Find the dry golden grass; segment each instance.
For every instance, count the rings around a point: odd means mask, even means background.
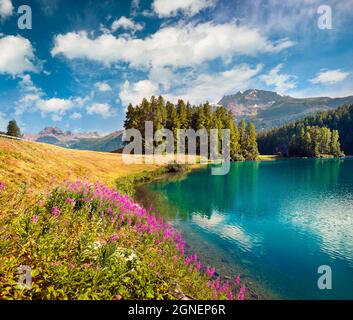
[[[54,180],[61,181],[70,177],[75,178],[79,177],[83,178],[88,177],[89,180],[93,181],[98,179],[110,185],[113,184],[115,179],[140,172],[155,170],[161,166],[154,164],[124,164],[121,154],[114,154],[89,151],[71,150],[41,143],[28,142],[18,141],[0,138],[0,182],[13,187],[21,185],[24,185],[30,188],[36,188],[50,187]]]

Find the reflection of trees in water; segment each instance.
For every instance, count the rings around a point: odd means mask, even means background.
[[[210,216],[213,211],[226,211],[230,210],[234,207],[234,203],[241,194],[245,192],[251,194],[256,198],[257,174],[259,166],[259,162],[245,162],[241,163],[232,163],[230,174],[223,176],[212,176],[210,168],[196,171],[187,175],[187,179],[177,179],[159,181],[139,188],[138,193],[138,198],[143,200],[144,204],[150,205],[164,215],[178,217],[182,219],[189,219],[192,214],[196,212]]]
[[[237,162],[231,164],[231,171],[226,176],[212,176],[210,168],[193,172],[186,175],[174,175],[167,178],[142,187],[138,188],[138,197],[146,207],[151,207],[156,211],[167,217],[187,220],[191,218],[192,214],[197,213],[211,217],[212,212],[225,212],[230,215],[235,214],[240,218],[244,215],[253,218],[269,215],[280,209],[283,205],[282,199],[301,197],[305,192],[309,196],[313,192],[333,189],[338,182],[341,166],[344,160],[287,160],[275,162]]]
[[[340,168],[344,161],[345,160],[339,159],[310,159],[306,160],[293,160],[295,165],[289,167],[292,169],[288,172],[288,181],[297,191],[301,193],[305,192],[324,191],[334,187],[337,185],[340,172]]]

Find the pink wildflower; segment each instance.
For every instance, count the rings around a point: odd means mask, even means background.
[[[59,262],[52,262],[51,265],[55,267],[59,266]]]
[[[235,279],[236,284],[240,284],[241,280],[239,274]]]
[[[227,298],[227,300],[233,300],[234,298],[234,296],[232,292],[230,291],[229,291],[226,296]]]
[[[199,272],[201,268],[201,263],[199,261],[196,263],[196,267]]]
[[[119,237],[116,235],[114,235],[110,237],[110,241],[113,243],[116,243],[118,241]]]
[[[5,184],[1,183],[0,184],[0,191],[2,191],[6,189],[6,188]]]
[[[75,200],[69,197],[66,199],[66,203],[71,204],[73,204],[74,201]]]
[[[34,223],[36,223],[37,222],[39,217],[37,215],[33,215],[31,218],[31,222]]]
[[[238,300],[245,300],[245,288],[243,285],[240,289],[238,296]]]
[[[89,268],[90,267],[90,263],[85,263],[83,264],[84,268]]]
[[[61,210],[59,208],[55,207],[53,209],[52,207],[51,213],[55,216],[59,216],[61,212]]]
[[[209,277],[212,278],[215,272],[215,268],[206,268],[206,272]]]

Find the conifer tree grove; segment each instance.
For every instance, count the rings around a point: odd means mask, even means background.
[[[177,135],[178,129],[192,129],[196,131],[203,129],[210,135],[212,129],[218,129],[218,152],[221,152],[222,144],[222,129],[230,129],[230,154],[232,160],[250,160],[257,159],[259,153],[257,145],[255,126],[251,123],[246,124],[243,119],[237,127],[233,113],[223,107],[213,107],[208,103],[202,104],[198,106],[191,106],[190,103],[185,103],[181,98],[175,106],[171,101],[166,101],[161,97],[151,97],[150,101],[144,98],[140,104],[134,107],[130,104],[127,109],[124,127],[128,129],[134,128],[140,131],[144,141],[144,125],[145,121],[153,121],[154,131],[165,128],[172,131],[175,139],[175,148],[177,145]],[[199,150],[199,142],[197,142],[197,153]],[[146,150],[144,145],[143,150]]]

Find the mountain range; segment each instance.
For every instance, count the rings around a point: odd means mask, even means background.
[[[86,150],[105,152],[111,152],[117,150],[123,146],[122,139],[123,131],[116,131],[107,135],[101,135],[97,132],[75,133],[68,131],[64,131],[58,128],[54,127],[47,127],[41,131],[37,134],[28,134],[24,135],[24,138],[31,141],[41,142],[63,147],[71,149]]]
[[[259,131],[280,126],[293,120],[299,119],[316,112],[330,110],[342,105],[353,103],[353,96],[338,98],[321,97],[307,98],[297,98],[281,95],[275,92],[255,89],[250,89],[243,92],[239,92],[233,95],[228,95],[223,97],[218,104],[223,106],[232,111],[236,117],[237,121],[242,119],[253,122],[257,130]]]

